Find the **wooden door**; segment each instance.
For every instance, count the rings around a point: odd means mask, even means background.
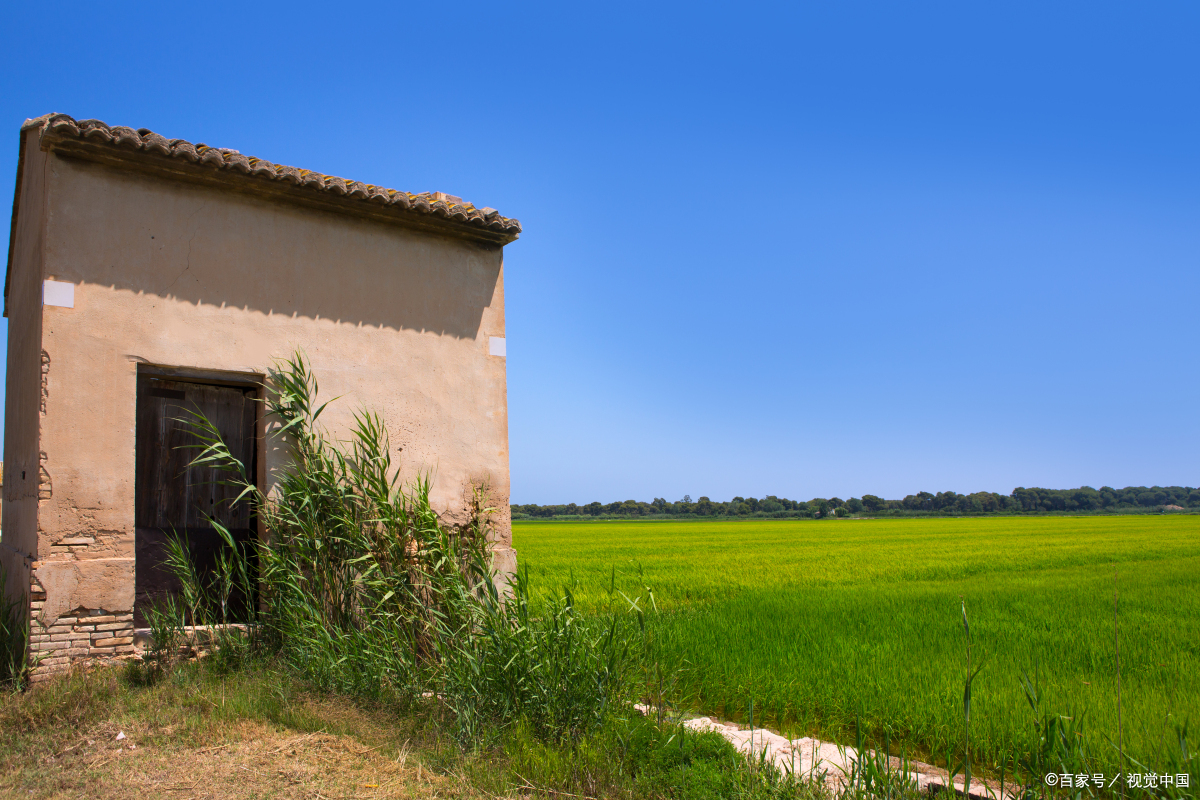
[[[199,413],[215,424],[233,455],[243,462],[251,479],[255,476],[256,389],[190,382],[139,375],[136,413],[135,540],[135,621],[144,626],[146,609],[156,596],[178,591],[178,582],[162,565],[168,535],[182,537],[202,574],[210,574],[223,541],[210,522],[210,517],[229,529],[239,542],[252,540],[254,523],[247,503],[232,504],[240,490],[227,484],[229,474],[211,467],[189,466],[202,449],[194,433],[193,415]]]

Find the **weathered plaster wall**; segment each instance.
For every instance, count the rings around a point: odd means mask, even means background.
[[[322,399],[341,397],[322,417],[333,434],[345,433],[355,410],[366,407],[382,412],[409,477],[431,469],[434,505],[452,521],[465,520],[465,500],[472,484],[487,480],[497,509],[497,546],[511,565],[505,360],[488,354],[489,336],[504,336],[502,251],[499,247],[413,232],[394,226],[131,173],[51,155],[46,162],[48,188],[41,276],[76,284],[74,308],[44,307],[40,345],[50,359],[40,447],[53,492],[41,505],[35,576],[47,590],[42,623],[94,613],[124,615],[133,608],[135,383],[138,363],[263,374],[275,358],[303,349],[320,381]],[[10,383],[9,432],[23,411],[16,409]],[[275,465],[279,455],[266,451],[265,469]]]
[[[5,402],[4,458],[6,473],[3,490],[3,533],[0,539],[0,561],[8,577],[7,592],[11,599],[28,593],[30,569],[37,556],[39,486],[40,482],[39,435],[42,390],[41,371],[41,288],[47,175],[49,170],[47,155],[39,150],[36,132],[23,132],[20,195],[13,200],[20,208],[12,241],[12,269],[8,279],[8,303],[7,388]]]

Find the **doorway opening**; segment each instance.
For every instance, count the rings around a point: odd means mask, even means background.
[[[215,381],[189,377],[174,370],[140,366],[137,379],[135,490],[135,625],[145,628],[152,605],[180,592],[181,583],[164,564],[169,537],[182,541],[203,582],[210,582],[215,575],[217,556],[227,545],[209,519],[215,519],[230,532],[240,547],[256,539],[256,521],[246,500],[233,505],[240,489],[227,483],[231,475],[211,466],[190,465],[200,452],[193,415],[202,413],[220,432],[231,453],[245,465],[247,475],[257,482],[256,430],[259,390],[255,375]],[[230,621],[244,621],[255,597],[233,596]],[[257,586],[256,575],[250,579]]]

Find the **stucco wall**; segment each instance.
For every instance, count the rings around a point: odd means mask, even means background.
[[[409,478],[422,469],[434,472],[432,502],[450,521],[462,521],[470,485],[487,481],[497,508],[497,547],[511,554],[505,360],[489,354],[489,337],[504,336],[502,248],[424,233],[341,214],[312,210],[50,155],[46,160],[45,242],[40,277],[75,283],[74,308],[41,308],[41,346],[49,360],[40,444],[53,493],[41,502],[35,575],[46,588],[45,622],[82,606],[117,613],[133,609],[135,383],[138,363],[262,374],[274,359],[302,349],[320,382],[322,400],[340,396],[322,418],[335,436],[345,432],[354,411],[365,406],[382,413]],[[6,460],[23,458],[12,428],[29,415],[10,373]],[[14,351],[37,324],[21,316],[10,289],[10,370]],[[263,468],[275,467],[279,455],[267,450]],[[28,372],[29,354],[21,350],[18,360]],[[5,507],[6,541],[10,507]]]
[[[8,279],[8,308],[7,383],[5,404],[4,459],[7,468],[3,491],[3,533],[0,539],[0,561],[6,573],[8,597],[15,598],[28,592],[30,568],[37,555],[37,520],[39,485],[39,441],[41,382],[41,285],[48,158],[39,148],[36,132],[23,132],[20,195],[13,199],[20,209],[12,239],[12,269]]]

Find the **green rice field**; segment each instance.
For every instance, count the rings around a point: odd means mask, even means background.
[[[856,718],[874,739],[889,730],[892,743],[904,742],[912,753],[944,763],[946,751],[961,752],[965,642],[960,603],[965,601],[974,643],[973,658],[986,661],[973,686],[972,751],[985,764],[1031,746],[1034,728],[1020,676],[1040,673],[1047,708],[1082,725],[1084,737],[1100,763],[1115,764],[1118,733],[1114,620],[1114,571],[1119,595],[1120,661],[1125,751],[1149,767],[1165,763],[1178,747],[1174,725],[1188,721],[1200,729],[1200,515],[1147,516],[877,520],[781,520],[575,523],[515,522],[514,543],[537,591],[574,585],[577,602],[595,607],[605,602],[614,568],[616,586],[632,597],[649,586],[659,613],[649,617],[656,655],[679,674],[679,695],[696,710],[743,722],[752,699],[757,720],[791,735],[807,734],[852,744]]]

